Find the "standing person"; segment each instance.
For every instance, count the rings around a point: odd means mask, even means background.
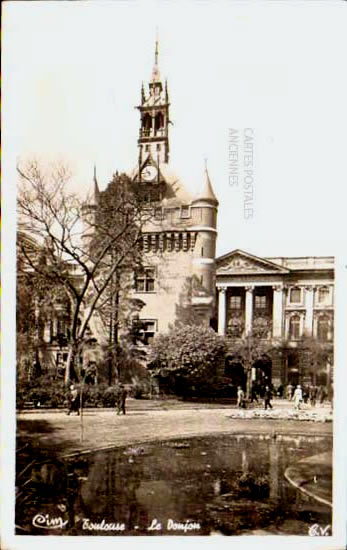
[[[67,414],[68,416],[72,412],[77,412],[77,416],[78,415],[80,414],[79,407],[79,396],[78,391],[73,384],[70,386],[69,401],[69,408]]]
[[[277,389],[277,394],[281,399],[283,396],[284,388],[282,384],[280,384]]]
[[[293,387],[290,382],[287,387],[287,398],[289,401],[292,400],[293,394]]]
[[[323,404],[327,396],[327,391],[325,387],[323,386],[319,387],[321,388],[320,394],[320,398],[319,400],[321,405]]]
[[[117,413],[118,415],[122,412],[125,416],[126,412],[125,408],[127,393],[127,391],[123,384],[120,384],[119,388],[119,392],[117,398]]]
[[[244,392],[241,387],[242,386],[238,386],[237,397],[237,407],[239,408],[243,408],[245,407],[244,396]]]
[[[310,403],[312,407],[315,407],[316,403],[317,393],[317,387],[315,386],[311,386],[310,389]]]
[[[297,386],[295,390],[293,398],[294,402],[295,409],[298,410],[300,409],[300,403],[302,402],[303,398],[302,390],[300,385],[297,385]]]
[[[252,403],[255,400],[258,404],[257,389],[255,382],[252,383],[251,394],[251,401]]]
[[[268,407],[268,405],[271,409],[273,408],[271,404],[272,393],[270,388],[267,386],[265,387],[264,398],[264,407],[266,411]]]

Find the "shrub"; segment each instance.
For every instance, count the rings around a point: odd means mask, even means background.
[[[223,338],[215,333],[213,329],[200,326],[188,325],[173,329],[167,334],[161,334],[154,338],[151,348],[152,354],[150,368],[153,375],[166,380],[167,386],[173,388],[177,394],[185,395],[194,393],[214,380],[216,375],[216,367],[224,354],[225,346]]]
[[[117,396],[119,392],[119,385],[115,385],[113,386],[107,387],[104,391],[102,397],[102,403],[104,407],[114,407],[116,402]]]
[[[45,407],[50,408],[63,407],[66,405],[67,393],[63,382],[52,379],[52,377],[48,375],[44,375],[35,378],[31,381],[17,385],[17,408],[23,408],[26,402],[32,402],[35,407]]]

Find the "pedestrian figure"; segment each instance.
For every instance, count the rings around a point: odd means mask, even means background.
[[[287,398],[288,400],[292,400],[293,394],[293,386],[289,383],[287,387]]]
[[[311,386],[309,391],[310,403],[312,407],[315,407],[316,403],[317,395],[317,387],[315,386]]]
[[[251,393],[251,402],[256,401],[258,403],[257,391],[256,384],[254,383],[252,384]]]
[[[271,404],[272,393],[270,388],[267,386],[265,387],[264,398],[264,407],[266,411],[268,407],[268,405],[271,409],[273,408]]]
[[[327,392],[325,387],[322,384],[320,387],[319,385],[318,393],[319,403],[322,405],[327,396]]]
[[[237,396],[237,407],[240,408],[245,408],[245,405],[244,392],[241,387],[241,386],[238,387]]]
[[[116,402],[117,408],[117,413],[118,415],[122,412],[125,416],[126,412],[125,408],[127,393],[127,391],[123,384],[120,384],[119,389],[119,391],[117,397],[117,404]]]
[[[303,398],[302,390],[300,385],[297,385],[297,386],[295,390],[293,398],[294,402],[295,409],[298,410],[300,409],[300,403],[302,402]]]
[[[69,401],[69,408],[67,414],[68,416],[72,412],[77,412],[77,415],[81,414],[80,413],[79,409],[80,403],[78,391],[73,384],[70,386]]]

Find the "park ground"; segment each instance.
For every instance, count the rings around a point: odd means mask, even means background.
[[[317,434],[332,435],[332,411],[329,403],[314,408],[306,405],[296,414],[292,403],[279,399],[273,401],[273,410],[264,411],[261,403],[244,410],[229,404],[184,402],[176,400],[145,400],[127,399],[127,415],[117,415],[114,409],[84,409],[83,414],[83,438],[81,438],[81,418],[74,414],[68,416],[64,410],[31,410],[19,412],[17,416],[17,459],[30,454],[38,459],[58,457],[109,447],[117,447],[141,442],[198,435],[248,433],[279,433],[312,435]]]

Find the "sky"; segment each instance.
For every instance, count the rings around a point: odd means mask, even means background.
[[[170,164],[191,192],[196,193],[202,183],[205,157],[213,187],[219,200],[217,256],[239,248],[259,256],[335,255],[344,242],[346,166],[347,82],[345,59],[347,40],[341,2],[180,2],[90,2],[10,2],[3,8],[4,88],[4,143],[13,158],[60,159],[69,164],[73,173],[72,186],[84,193],[90,189],[95,163],[100,188],[104,189],[115,171],[128,171],[136,164],[139,114],[134,107],[139,104],[141,81],[149,81],[153,64],[156,31],[159,36],[159,61],[161,76],[169,81],[170,105]]]

